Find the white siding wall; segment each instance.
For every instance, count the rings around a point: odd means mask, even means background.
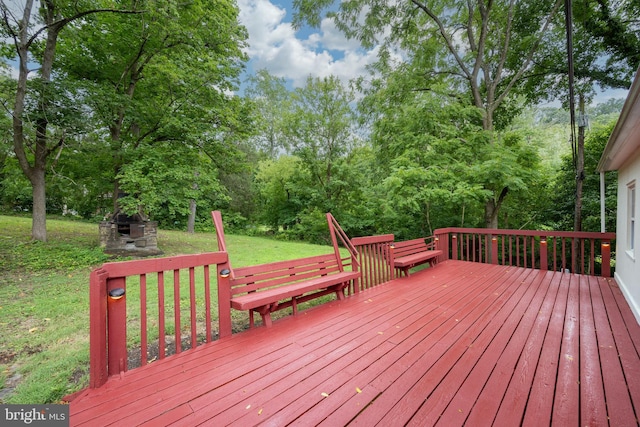
[[[618,196],[616,242],[616,260],[615,277],[633,311],[636,318],[640,324],[640,237],[640,192],[640,155],[637,155],[618,170]],[[629,216],[628,186],[635,180],[636,196],[635,217],[636,217],[634,250],[632,255],[628,250]]]

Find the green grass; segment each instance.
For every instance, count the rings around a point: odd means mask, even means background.
[[[104,262],[118,260],[103,253],[99,246],[97,225],[83,222],[51,219],[47,221],[48,243],[32,242],[30,238],[31,218],[0,216],[0,403],[50,403],[58,401],[64,396],[88,385],[89,347],[89,308],[88,287],[90,271]],[[236,267],[328,253],[331,247],[228,234],[227,244],[232,265]],[[158,243],[165,256],[216,251],[217,244],[214,232],[190,234],[182,232],[159,230]],[[127,295],[127,304],[136,305],[137,287],[130,286]],[[181,293],[181,308],[188,311],[188,288],[184,284]],[[246,320],[241,313],[234,313],[234,320],[243,328]],[[130,309],[129,323],[139,322],[139,315]],[[132,345],[136,343],[136,334],[130,337]],[[183,324],[188,323],[188,314]]]

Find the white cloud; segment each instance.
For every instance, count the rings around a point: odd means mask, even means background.
[[[309,75],[316,77],[336,76],[345,82],[366,73],[366,66],[374,62],[376,58],[377,49],[365,51],[357,41],[347,39],[336,27],[330,19],[324,19],[319,30],[302,39],[289,22],[283,22],[288,12],[267,0],[240,0],[238,4],[240,9],[240,20],[249,32],[249,46],[247,50],[254,70],[265,68],[272,74],[292,81],[294,86],[301,86]]]

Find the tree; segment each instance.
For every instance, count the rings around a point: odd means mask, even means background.
[[[291,110],[286,113],[285,126],[285,135],[293,153],[301,159],[312,180],[315,194],[315,205],[325,212],[331,211],[335,208],[342,193],[348,191],[348,185],[344,180],[344,173],[348,173],[340,164],[356,143],[354,128],[355,122],[351,104],[354,100],[353,95],[343,87],[342,83],[334,76],[323,78],[308,77],[304,87],[296,89],[292,95]]]
[[[271,75],[265,68],[257,72],[256,75],[249,78],[249,85],[246,91],[247,96],[251,98],[256,108],[256,123],[257,127],[256,136],[254,137],[256,148],[260,150],[269,158],[276,158],[279,153],[287,149],[284,133],[283,112],[290,110],[290,94],[285,85],[285,80]]]
[[[255,178],[258,189],[260,203],[263,207],[260,217],[261,221],[270,226],[272,230],[277,231],[282,227],[285,231],[298,222],[300,213],[305,207],[304,186],[301,181],[306,181],[300,159],[295,156],[283,155],[276,159],[269,159],[261,161],[258,165]]]
[[[596,169],[602,153],[615,124],[615,120],[605,125],[596,125],[585,139],[585,176],[583,196],[583,231],[600,231],[600,176]],[[555,229],[567,229],[572,226],[573,220],[575,187],[572,185],[575,172],[572,156],[564,156],[562,165],[552,182],[551,202],[549,216]],[[616,225],[616,195],[617,191],[616,172],[607,172],[607,185],[605,194],[607,211],[606,216],[606,226],[608,230],[614,230]]]
[[[452,96],[468,99],[482,114],[482,128],[489,133],[491,143],[496,141],[491,132],[504,126],[517,111],[510,108],[520,82],[533,68],[533,58],[547,36],[547,31],[562,2],[485,2],[458,1],[454,2],[434,1],[425,2],[417,0],[391,3],[381,0],[356,0],[341,3],[337,11],[328,14],[346,35],[360,40],[365,46],[371,46],[382,38],[381,62],[391,59],[390,51],[398,46],[406,61],[416,68],[414,76],[422,75],[422,80],[413,78],[414,90],[428,90],[437,83]],[[322,10],[334,4],[332,0],[295,0],[294,4],[298,10],[295,20],[298,24],[304,21],[317,26],[320,22]],[[485,205],[486,227],[497,227],[499,209],[509,189],[505,186],[499,191],[489,193]]]
[[[605,46],[607,55],[603,55],[605,60],[592,64],[592,68],[600,72],[600,82],[606,87],[620,87],[627,88],[640,61],[640,3],[636,0],[615,1],[607,0],[583,0],[574,4],[574,13],[577,24],[583,27],[584,31],[599,41],[601,45]]]
[[[223,203],[227,198],[213,182],[218,180],[218,170],[236,171],[243,156],[237,146],[238,139],[248,130],[246,101],[233,95],[245,58],[242,51],[247,31],[237,21],[238,10],[234,2],[202,0],[183,3],[172,0],[139,2],[146,12],[137,16],[96,15],[80,20],[71,28],[60,47],[60,68],[64,75],[81,82],[83,101],[93,113],[103,132],[104,143],[109,146],[114,160],[112,172],[113,193],[113,208],[132,214],[143,208],[170,224],[186,224],[193,231],[198,202],[208,201],[203,192],[217,188],[208,195],[220,194],[218,202]],[[174,191],[163,208],[156,201],[156,197],[179,183],[183,191]],[[158,162],[160,158],[167,164],[149,168],[149,163]],[[170,177],[178,179],[163,188],[162,183]],[[144,180],[151,180],[154,185],[139,185]],[[127,193],[124,198],[117,197],[122,193]]]
[[[45,175],[48,157],[63,145],[67,136],[69,112],[55,111],[62,105],[69,94],[52,79],[56,49],[60,32],[73,22],[86,16],[103,12],[138,13],[134,11],[112,8],[95,8],[96,1],[69,2],[58,0],[46,0],[41,2],[39,10],[34,12],[34,0],[25,0],[23,7],[19,8],[0,0],[1,28],[2,36],[10,40],[2,42],[2,52],[5,57],[18,59],[18,76],[11,114],[12,118],[13,148],[21,169],[30,182],[33,192],[32,236],[34,240],[46,241],[46,184]],[[34,62],[39,64],[37,78],[29,79],[29,65]],[[108,7],[111,2],[104,2]]]

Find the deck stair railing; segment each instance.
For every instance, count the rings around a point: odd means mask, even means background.
[[[337,258],[341,260],[341,265],[342,271],[346,267],[351,267],[352,271],[360,271],[360,265],[358,251],[331,213],[326,213],[328,225],[333,247]],[[360,285],[360,279],[354,281],[354,289],[344,289],[349,294],[359,291]],[[348,256],[342,256],[340,249],[340,247],[346,248],[349,254]]]
[[[229,279],[224,275],[228,269],[228,255],[225,251],[151,259],[107,263],[92,272],[90,278],[90,388],[97,388],[106,382],[108,377],[121,374],[128,370],[128,359],[130,354],[139,359],[141,367],[156,359],[162,359],[171,354],[178,354],[186,348],[194,349],[197,345],[213,340],[212,321],[212,310],[217,310],[217,303],[211,294]],[[150,361],[148,355],[152,347],[158,352]]]
[[[360,282],[360,290],[367,289],[389,281],[395,279],[395,273],[391,256],[391,248],[394,238],[393,234],[359,237],[351,239],[358,252],[362,275]]]
[[[463,228],[446,228],[434,231],[439,243],[439,248],[444,250],[445,257],[449,259],[517,266],[522,267],[611,277],[611,246],[615,239],[615,233],[552,231],[514,230]]]

